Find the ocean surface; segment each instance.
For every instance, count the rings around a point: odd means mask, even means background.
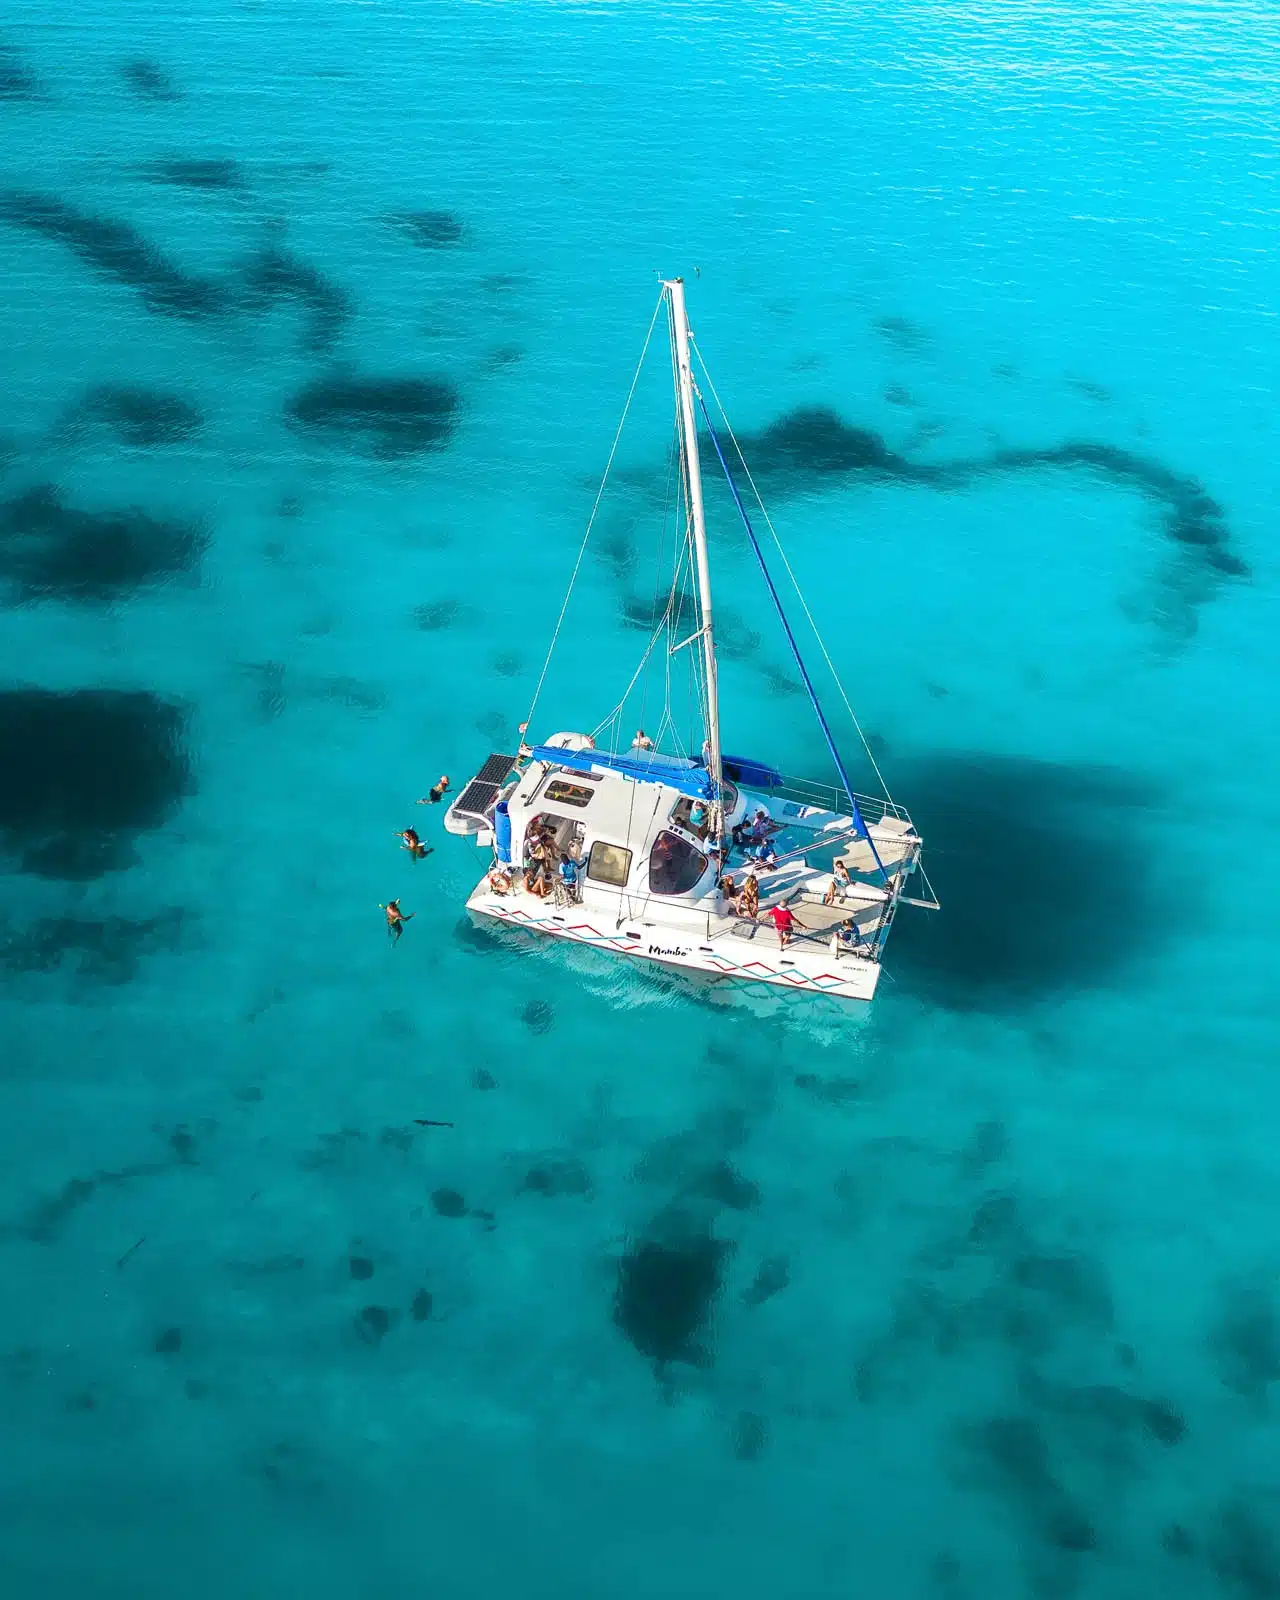
[[[328,1599],[710,1600],[1280,1595],[1277,668],[1280,11],[1252,4],[742,4],[142,3],[9,1],[0,30],[0,599],[0,1590],[7,1600]],[[443,771],[460,783],[525,717],[657,294],[684,273],[696,337],[889,786],[917,819],[943,912],[901,914],[869,1013],[688,990],[592,956],[495,942],[461,915],[485,858],[413,803]],[[663,350],[638,396],[539,705],[535,736],[606,717],[643,649],[671,410]],[[824,748],[723,492],[710,491],[726,746],[826,778]],[[393,949],[378,907],[394,894],[415,917]],[[414,864],[394,835],[416,821],[433,853]]]

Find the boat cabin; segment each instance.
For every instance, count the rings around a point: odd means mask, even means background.
[[[637,748],[620,757],[590,749],[581,736],[559,735],[546,746],[539,747],[505,803],[510,823],[510,866],[525,867],[539,838],[549,841],[556,863],[564,853],[580,862],[583,887],[693,903],[715,895],[721,871],[718,858],[707,845],[711,825],[710,780],[701,762]],[[745,805],[735,785],[724,784],[724,801],[730,826]],[[573,740],[580,748],[557,748],[562,740]]]

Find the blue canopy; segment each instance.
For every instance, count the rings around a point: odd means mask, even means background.
[[[676,766],[648,758],[645,754],[614,754],[593,749],[574,751],[539,744],[531,753],[531,759],[587,775],[596,769],[611,772],[632,780],[666,785],[687,796],[709,802],[712,798],[712,782],[709,774],[700,767]]]

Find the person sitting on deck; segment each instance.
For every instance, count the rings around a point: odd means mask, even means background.
[[[830,950],[833,957],[838,960],[842,954],[855,953],[861,944],[861,936],[854,918],[848,917],[834,929],[831,939]]]
[[[843,900],[846,892],[851,885],[850,873],[842,860],[837,860],[834,864],[833,875],[829,886],[824,896],[823,904],[828,906],[833,905],[837,899]]]
[[[709,815],[707,806],[703,801],[695,799],[690,807],[688,827],[690,831],[702,839],[706,838],[709,826]]]
[[[777,866],[777,854],[771,839],[767,838],[753,847],[749,853],[755,860],[759,868],[769,870]]]
[[[633,741],[633,748],[644,751],[650,751],[653,747],[653,742],[646,734],[642,727],[636,731]]]
[[[750,828],[752,842],[758,845],[782,830],[782,824],[775,821],[764,807],[757,807]]]
[[[789,945],[795,927],[805,927],[786,905],[778,905],[771,908],[769,913],[779,937],[780,948],[785,949]]]
[[[727,912],[731,915],[736,915],[738,911],[739,893],[735,881],[731,875],[727,873],[720,878],[718,887],[725,904]]]
[[[737,914],[741,917],[756,920],[759,913],[759,885],[754,867],[750,867],[747,871],[739,898]]]

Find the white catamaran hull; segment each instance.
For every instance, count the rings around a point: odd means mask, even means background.
[[[696,931],[649,925],[628,918],[618,925],[614,906],[593,910],[588,904],[560,905],[523,892],[495,895],[486,876],[467,900],[467,911],[513,928],[583,944],[642,963],[694,973],[725,982],[769,984],[792,993],[824,994],[840,1000],[869,1001],[875,993],[881,970],[878,962],[850,954],[832,955],[827,941],[795,939],[784,950],[770,924],[726,920],[723,930],[707,935]]]

